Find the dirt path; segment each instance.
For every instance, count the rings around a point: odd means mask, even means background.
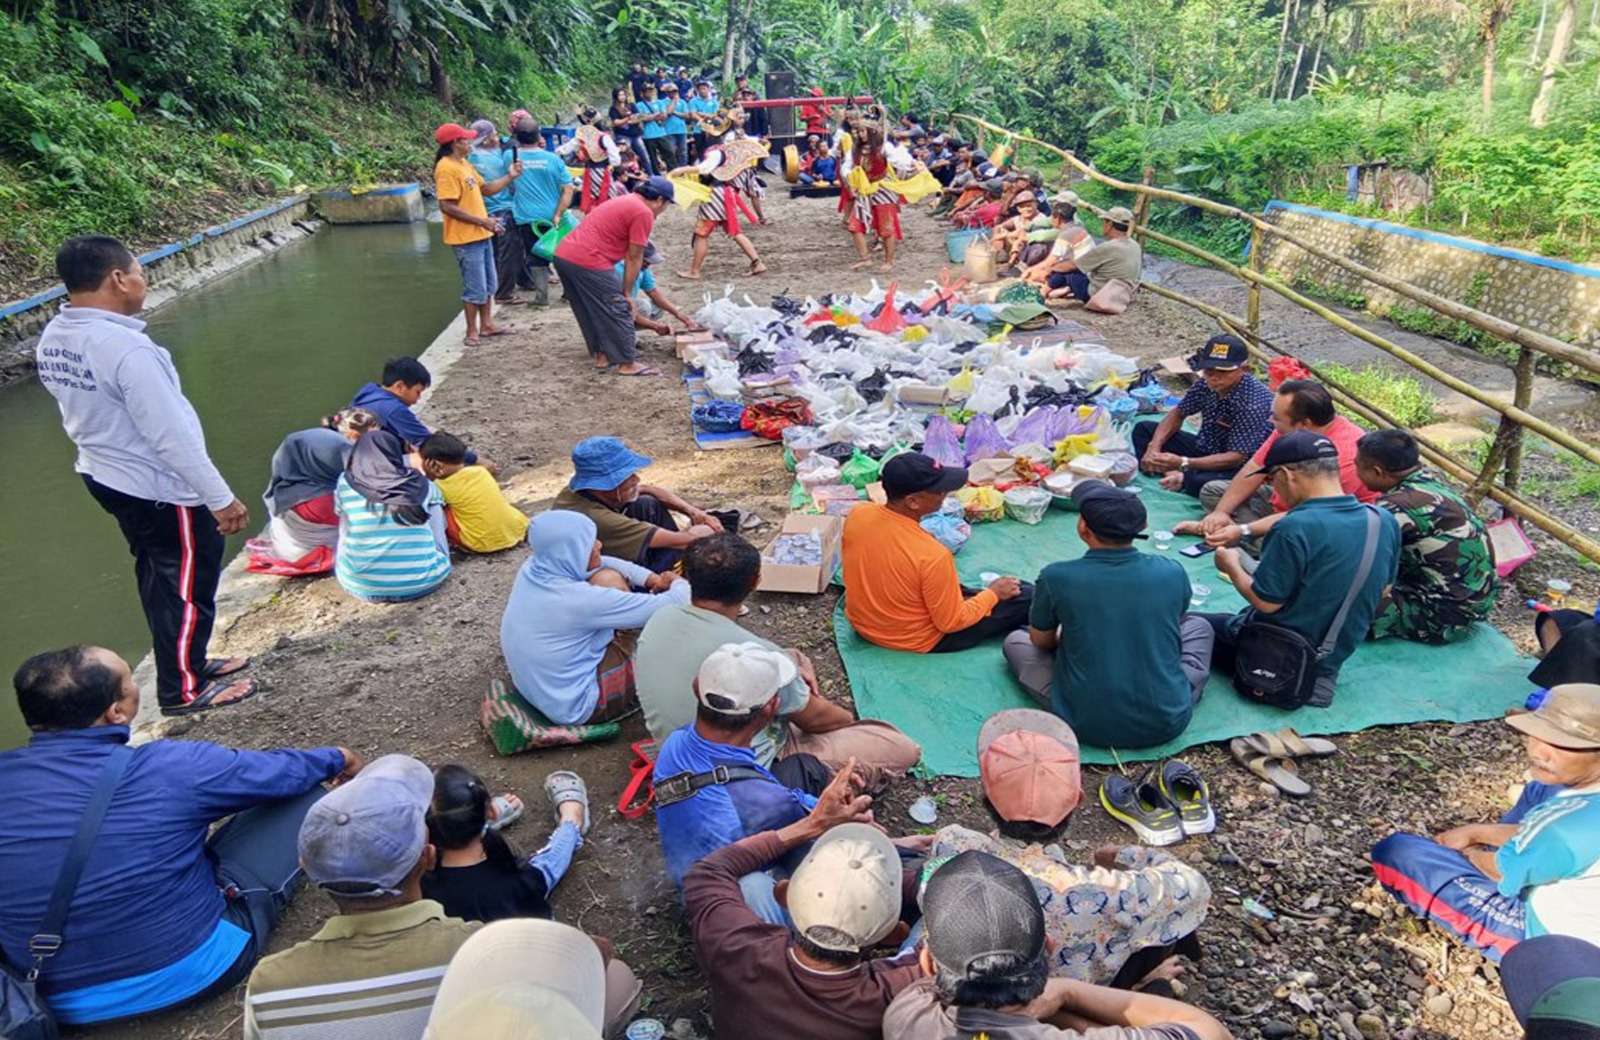
[[[1365,911],[1366,848],[1393,828],[1427,829],[1493,812],[1522,770],[1515,743],[1501,724],[1377,730],[1341,740],[1342,756],[1307,768],[1318,795],[1291,807],[1264,793],[1215,748],[1196,749],[1188,758],[1214,779],[1223,820],[1217,835],[1180,846],[1178,854],[1205,865],[1218,897],[1203,934],[1208,954],[1191,981],[1191,999],[1223,1016],[1240,1035],[1252,1035],[1269,1020],[1325,1036],[1379,1037],[1417,1023],[1430,1035],[1482,1038],[1511,1035],[1503,1005],[1471,957],[1452,950],[1445,968],[1438,939]],[[405,751],[434,764],[459,760],[537,807],[510,835],[531,851],[550,828],[538,796],[541,779],[553,768],[575,768],[587,778],[596,809],[596,826],[554,901],[559,919],[610,937],[646,983],[645,1012],[669,1021],[682,1015],[706,1031],[702,989],[650,819],[626,823],[612,809],[626,779],[627,745],[644,734],[636,718],[615,743],[496,759],[477,727],[476,708],[490,678],[506,675],[498,647],[498,618],[523,553],[515,550],[495,557],[463,559],[441,592],[417,603],[381,607],[352,601],[332,581],[286,582],[272,601],[231,624],[221,650],[255,654],[264,694],[245,707],[196,721],[186,736],[251,747],[347,743],[368,754]],[[647,357],[669,371],[663,379],[625,379],[593,373],[566,308],[511,312],[509,322],[519,333],[468,351],[427,404],[431,423],[461,434],[505,467],[513,499],[530,512],[544,509],[569,475],[568,450],[585,435],[616,433],[657,459],[648,477],[703,503],[736,505],[781,520],[789,484],[775,449],[697,453],[688,437],[686,400],[664,345],[646,345]],[[752,232],[773,272],[739,286],[754,297],[867,288],[870,278],[846,270],[851,254],[829,200],[772,199],[775,226]],[[749,626],[814,658],[827,695],[848,703],[849,695],[828,625],[834,597],[760,595]],[[1113,348],[1148,359],[1188,352],[1208,328],[1189,311],[1145,295],[1127,316],[1099,320]],[[192,1010],[153,1018],[115,1032],[142,1040],[237,1036],[242,990]],[[988,827],[975,781],[903,783],[886,798],[879,815],[894,828],[912,829],[903,807],[924,790],[941,796],[941,821]],[[922,214],[908,214],[902,277],[918,285],[946,266],[942,231]],[[687,257],[689,218],[673,210],[658,230],[664,288],[681,303],[697,305],[701,292],[669,274]],[[1070,826],[1064,845],[1072,856],[1125,836],[1090,799]],[[325,898],[303,892],[273,943],[276,950],[311,934],[331,909]],[[742,257],[719,238],[705,287],[743,272]],[[1313,972],[1306,1014],[1272,996],[1298,971]],[[1264,925],[1239,909],[1246,895],[1284,912]],[[1452,992],[1451,1008],[1419,1009],[1442,986]],[[1104,771],[1090,769],[1084,787],[1093,792]]]

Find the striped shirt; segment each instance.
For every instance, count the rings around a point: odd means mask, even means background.
[[[244,1040],[421,1040],[440,982],[455,952],[481,924],[447,917],[441,904],[428,899],[412,903],[368,913],[334,916],[310,939],[259,961],[251,975],[245,992]]]
[[[400,524],[383,508],[374,506],[350,486],[345,475],[340,475],[335,490],[335,509],[341,519],[335,571],[340,585],[354,597],[371,600],[401,600],[419,597],[436,589],[451,573],[449,553],[440,549],[431,525],[408,526]],[[443,497],[437,486],[431,485],[427,504],[430,512],[442,507]]]

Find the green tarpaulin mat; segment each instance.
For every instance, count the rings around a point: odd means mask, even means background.
[[[1531,659],[1520,657],[1509,640],[1490,626],[1481,624],[1468,640],[1440,648],[1392,639],[1362,645],[1344,664],[1333,706],[1288,712],[1247,702],[1215,671],[1187,730],[1170,744],[1117,752],[1124,761],[1163,758],[1191,746],[1291,725],[1306,735],[1352,732],[1372,726],[1432,720],[1465,721],[1493,718],[1526,697]],[[997,710],[1036,706],[1007,671],[998,640],[959,654],[919,655],[876,647],[858,638],[844,616],[842,600],[834,620],[837,641],[860,716],[891,721],[923,746],[923,769],[935,775],[977,776],[976,737],[982,722]],[[974,525],[972,538],[955,558],[964,583],[977,587],[981,571],[1015,574],[1030,580],[1049,562],[1079,557],[1086,548],[1076,534],[1076,514],[1053,507],[1042,524],[1030,526],[1012,520]],[[1244,605],[1236,590],[1216,572],[1212,555],[1191,559],[1177,552],[1193,538],[1176,538],[1167,554],[1187,568],[1192,582],[1212,590],[1206,602],[1190,609],[1208,612],[1236,611]],[[1196,500],[1161,489],[1143,476],[1138,481],[1153,531],[1201,514]],[[1108,749],[1083,746],[1083,762],[1105,764],[1116,761]]]

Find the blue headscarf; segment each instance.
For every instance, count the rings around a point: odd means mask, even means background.
[[[533,517],[528,528],[527,541],[533,553],[522,569],[520,579],[542,588],[554,588],[573,583],[585,583],[596,571],[589,565],[597,535],[596,524],[586,515],[568,510],[551,510]]]

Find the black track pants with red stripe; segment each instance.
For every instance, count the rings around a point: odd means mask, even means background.
[[[221,571],[225,541],[211,512],[206,508],[171,505],[130,496],[98,483],[84,474],[85,485],[98,503],[115,518],[133,554],[139,594],[150,630],[157,671],[157,694],[163,707],[186,703],[204,686],[203,672],[215,614],[215,595]]]

